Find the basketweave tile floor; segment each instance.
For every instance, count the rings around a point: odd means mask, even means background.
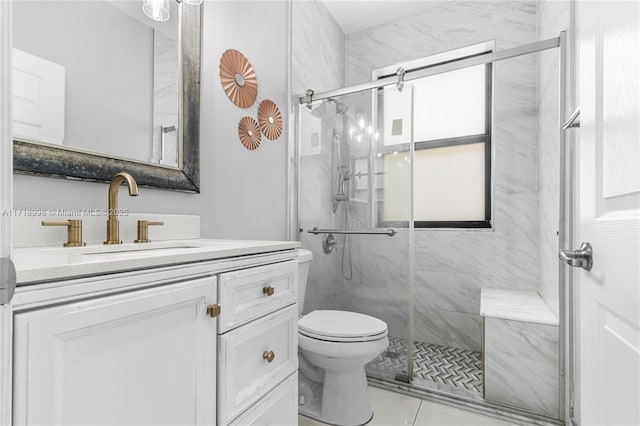
[[[449,406],[370,386],[368,390],[374,412],[374,417],[368,425],[375,426],[398,426],[402,425],[423,426],[514,426],[514,424],[494,418]],[[302,416],[298,416],[298,426],[321,426],[325,424]]]

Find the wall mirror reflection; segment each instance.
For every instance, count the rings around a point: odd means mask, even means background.
[[[15,168],[17,172],[105,181],[120,170],[127,170],[142,178],[143,185],[190,191],[198,191],[198,131],[200,52],[200,7],[169,1],[169,18],[161,23],[144,15],[141,1],[17,1],[13,3],[13,85]]]

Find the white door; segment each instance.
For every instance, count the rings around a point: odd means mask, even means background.
[[[65,119],[65,67],[13,47],[13,134],[18,138],[40,141],[61,145],[64,141]]]
[[[638,1],[579,1],[578,5],[579,91],[581,110],[578,150],[578,219],[575,245],[587,240],[593,247],[593,269],[589,272],[579,269],[576,274],[578,346],[578,369],[577,384],[579,392],[578,421],[583,425],[640,425],[640,119],[639,66],[640,44],[639,35],[640,5]]]
[[[11,218],[10,214],[12,206],[12,153],[11,80],[12,73],[11,56],[11,2],[0,1],[0,259],[10,259],[11,251]],[[14,287],[7,279],[7,269],[12,269],[7,260],[0,267],[0,425],[7,426],[11,424],[11,308],[7,302],[12,296]]]
[[[96,425],[177,425],[216,424],[216,320],[207,316],[207,306],[216,300],[215,276],[177,284],[136,291],[15,314],[14,330],[13,425]]]

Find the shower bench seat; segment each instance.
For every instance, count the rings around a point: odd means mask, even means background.
[[[480,313],[483,318],[483,354],[484,398],[493,402],[525,408],[541,415],[558,419],[559,413],[558,401],[559,383],[559,374],[558,317],[549,307],[538,293],[534,291],[511,290],[484,288],[481,291],[481,304]]]

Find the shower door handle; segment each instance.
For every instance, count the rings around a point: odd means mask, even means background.
[[[592,270],[593,260],[593,251],[592,247],[589,242],[582,242],[581,247],[577,250],[559,250],[559,258],[569,265],[573,267],[580,267],[588,271]]]

